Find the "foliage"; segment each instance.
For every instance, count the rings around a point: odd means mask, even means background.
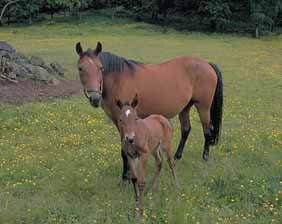
[[[226,0],[203,0],[201,1],[193,0],[139,0],[134,1],[118,0],[32,0],[22,0],[17,4],[13,5],[6,14],[6,18],[15,18],[16,23],[25,19],[31,21],[38,16],[39,13],[49,13],[53,16],[54,13],[62,11],[70,11],[72,15],[85,9],[112,8],[116,8],[120,9],[120,5],[123,9],[131,11],[128,13],[123,12],[119,15],[132,15],[132,11],[135,18],[139,20],[177,27],[195,27],[199,30],[205,30],[225,32],[247,32],[258,27],[262,30],[267,31],[273,31],[275,26],[280,26],[282,22],[282,0],[240,0],[236,1]],[[0,6],[11,0],[3,0]],[[174,22],[177,16],[180,24]],[[190,25],[186,23],[194,23],[197,25]],[[248,27],[245,31],[242,27]]]

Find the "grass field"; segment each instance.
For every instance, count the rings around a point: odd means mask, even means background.
[[[191,55],[201,57],[220,65],[223,73],[225,102],[222,136],[220,145],[212,149],[209,162],[205,162],[201,159],[203,140],[198,114],[193,109],[192,116],[192,131],[182,159],[177,164],[177,171],[181,184],[181,189],[178,193],[174,191],[168,166],[165,164],[160,180],[159,191],[146,197],[145,206],[144,223],[233,223],[243,224],[260,223],[282,223],[282,37],[268,37],[257,40],[246,37],[214,34],[188,33],[180,33],[169,29],[164,33],[162,29],[151,25],[124,20],[113,21],[94,13],[79,21],[49,23],[45,22],[28,27],[8,27],[0,29],[0,40],[8,41],[25,54],[42,56],[47,61],[57,60],[68,69],[67,78],[76,79],[77,73],[75,66],[77,58],[74,49],[75,42],[80,41],[86,47],[94,47],[99,39],[103,44],[105,50],[144,62],[157,63],[179,55]],[[133,190],[131,186],[119,186],[121,170],[119,136],[114,127],[101,109],[93,109],[83,96],[52,102],[32,103],[21,106],[0,105],[0,224],[79,223],[83,224],[98,223],[133,223]],[[175,130],[173,142],[176,148],[179,138],[179,125],[176,118],[173,122]],[[152,171],[153,164],[151,163],[148,171]]]

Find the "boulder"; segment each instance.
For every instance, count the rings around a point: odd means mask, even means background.
[[[33,76],[33,79],[40,81],[42,81],[47,82],[50,78],[49,79],[49,74],[46,70],[41,67],[37,66],[33,66],[32,72]]]
[[[53,70],[52,67],[51,67],[47,65],[42,65],[41,67],[45,69],[49,74],[56,74],[56,71]]]
[[[26,68],[14,62],[9,62],[7,63],[8,67],[8,70],[13,73],[18,77],[24,78],[29,72]]]
[[[5,51],[11,53],[15,53],[16,51],[13,47],[6,42],[4,41],[0,41],[0,51]]]
[[[1,79],[15,80],[18,79],[22,80],[27,79],[32,79],[45,82],[47,83],[50,80],[55,79],[52,81],[53,85],[57,85],[59,81],[57,81],[58,75],[63,76],[65,71],[61,65],[56,62],[54,62],[49,65],[45,64],[44,60],[41,58],[36,56],[32,56],[29,60],[23,53],[17,52],[14,48],[4,41],[0,41],[0,73]]]
[[[12,72],[9,72],[8,77],[7,75],[8,79],[13,80],[17,80],[17,76],[16,73]]]
[[[49,82],[49,84],[54,85],[52,86],[56,86],[61,82],[57,79],[51,79]]]
[[[52,62],[50,65],[52,68],[56,73],[57,74],[63,76],[65,71],[63,67],[61,65],[56,62]]]
[[[0,49],[0,59],[4,58],[9,59],[11,59],[12,58],[10,53],[6,51],[2,50],[2,52]]]
[[[37,56],[32,56],[30,60],[30,62],[32,65],[39,66],[43,66],[45,64],[43,59]]]

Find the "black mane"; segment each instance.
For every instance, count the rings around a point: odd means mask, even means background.
[[[132,60],[127,59],[120,56],[118,56],[108,52],[103,52],[98,56],[103,66],[104,71],[103,72],[105,75],[112,72],[116,72],[119,73],[124,71],[125,67],[129,68],[132,72],[134,72],[137,65],[142,63]]]

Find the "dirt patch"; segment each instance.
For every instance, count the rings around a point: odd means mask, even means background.
[[[12,83],[7,81],[0,80],[0,104],[6,103],[9,104],[15,104],[19,105],[27,102],[40,101],[52,100],[58,98],[64,98],[76,95],[81,95],[82,89],[80,82],[75,80],[66,80],[60,81],[57,85],[51,84],[42,84],[36,83],[30,80],[20,81],[16,83]]]

